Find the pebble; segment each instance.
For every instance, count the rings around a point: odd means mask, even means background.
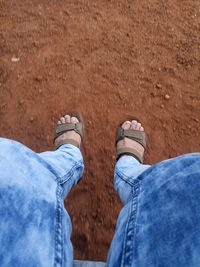
[[[34,118],[32,117],[30,117],[30,121],[33,122]]]
[[[19,101],[20,104],[23,104],[24,102],[23,98],[22,100],[21,98]]]
[[[169,100],[170,98],[171,97],[167,94],[164,96],[165,100]]]
[[[19,62],[20,59],[15,57],[12,57],[11,61],[17,63],[15,62]]]
[[[157,89],[162,89],[162,85],[159,83],[157,83],[156,86]]]
[[[164,105],[162,103],[160,107],[163,109],[164,107]]]

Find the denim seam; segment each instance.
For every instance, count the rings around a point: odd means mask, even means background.
[[[69,171],[68,173],[63,176],[59,178],[59,181],[58,181],[60,185],[64,184],[65,183],[70,179],[71,179],[71,178],[74,174],[75,170],[80,168],[82,165],[83,164],[76,163],[75,164]]]
[[[138,203],[138,197],[140,190],[139,180],[135,180],[134,186],[132,189],[131,203],[129,217],[128,217],[126,229],[124,242],[123,246],[122,259],[121,267],[127,266],[127,267],[132,265],[133,257],[133,243],[135,231],[135,225],[137,213]]]
[[[55,254],[54,263],[54,267],[60,267],[62,266],[63,252],[63,234],[62,215],[63,217],[62,210],[62,199],[61,197],[62,193],[62,189],[58,183],[57,187],[56,196],[57,203],[56,204],[56,224],[55,243]]]
[[[52,166],[51,164],[50,164],[45,160],[38,154],[37,154],[39,158],[43,165],[45,165],[45,167],[57,178],[53,180],[56,181],[58,181],[63,179],[67,174],[63,175],[64,176],[59,176]],[[75,162],[75,166],[77,165],[81,166],[84,164],[77,162]],[[73,166],[71,169],[72,169],[75,167]],[[71,171],[70,169],[69,173]]]
[[[116,166],[116,170],[115,171],[116,173],[120,178],[131,186],[133,186],[135,182],[134,181],[136,180],[132,178],[134,177],[131,177],[131,178],[122,173]]]

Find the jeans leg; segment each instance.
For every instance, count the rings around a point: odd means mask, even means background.
[[[65,144],[60,147],[55,151],[51,151],[40,153],[38,154],[42,160],[46,163],[48,169],[52,172],[53,172],[57,180],[63,188],[63,192],[64,196],[62,197],[66,197],[69,192],[74,185],[79,181],[83,173],[84,166],[83,162],[83,158],[80,149],[70,144]]]
[[[84,167],[82,155],[80,149],[70,144],[66,144],[59,147],[55,152],[44,152],[39,154],[42,160],[46,163],[47,167],[51,169],[51,172],[54,172],[54,176],[58,179],[58,183],[62,188],[63,192],[62,197],[65,198],[73,186],[77,184],[81,177],[83,172]],[[71,222],[69,215],[64,208],[63,201],[61,201],[61,208],[60,210],[62,215],[61,226],[63,230],[63,244],[64,250],[62,262],[65,264],[61,266],[67,266],[67,267],[72,265],[73,257],[73,248],[70,239],[72,227]],[[59,260],[59,254],[58,257]]]
[[[46,152],[38,154],[20,143],[11,140],[0,138],[0,230],[0,266],[5,267],[15,266],[26,267],[26,266],[33,267],[37,266],[44,267],[59,267],[64,266],[69,267],[73,267],[73,249],[70,239],[72,227],[70,218],[65,209],[63,199],[67,194],[73,185],[77,183],[81,176],[83,171],[83,159],[80,150],[71,144],[64,145],[54,152]]]
[[[127,203],[130,197],[132,189],[134,179],[138,177],[139,175],[150,167],[150,165],[145,165],[138,162],[134,157],[126,155],[124,155],[117,161],[114,172],[114,186],[124,206]]]

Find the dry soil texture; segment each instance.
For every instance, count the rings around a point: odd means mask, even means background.
[[[148,135],[148,144],[145,162],[152,163],[184,153],[200,150],[200,6],[199,0],[70,0],[32,0],[0,0],[0,128],[1,136],[15,139],[38,151],[53,150],[52,140],[58,116],[70,110],[80,110],[85,118],[86,133],[83,151],[85,163],[85,171],[82,181],[70,194],[65,204],[72,218],[73,228],[72,240],[74,245],[76,258],[105,259],[114,232],[116,221],[121,205],[113,187],[112,180],[115,159],[114,138],[116,126],[123,113],[136,114],[143,122]]]

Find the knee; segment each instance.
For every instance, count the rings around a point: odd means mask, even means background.
[[[80,150],[80,149],[70,144],[66,144],[64,145],[63,145],[55,151],[60,155],[60,156],[65,158],[69,160],[75,161],[81,164],[83,164],[83,159],[82,154]]]

